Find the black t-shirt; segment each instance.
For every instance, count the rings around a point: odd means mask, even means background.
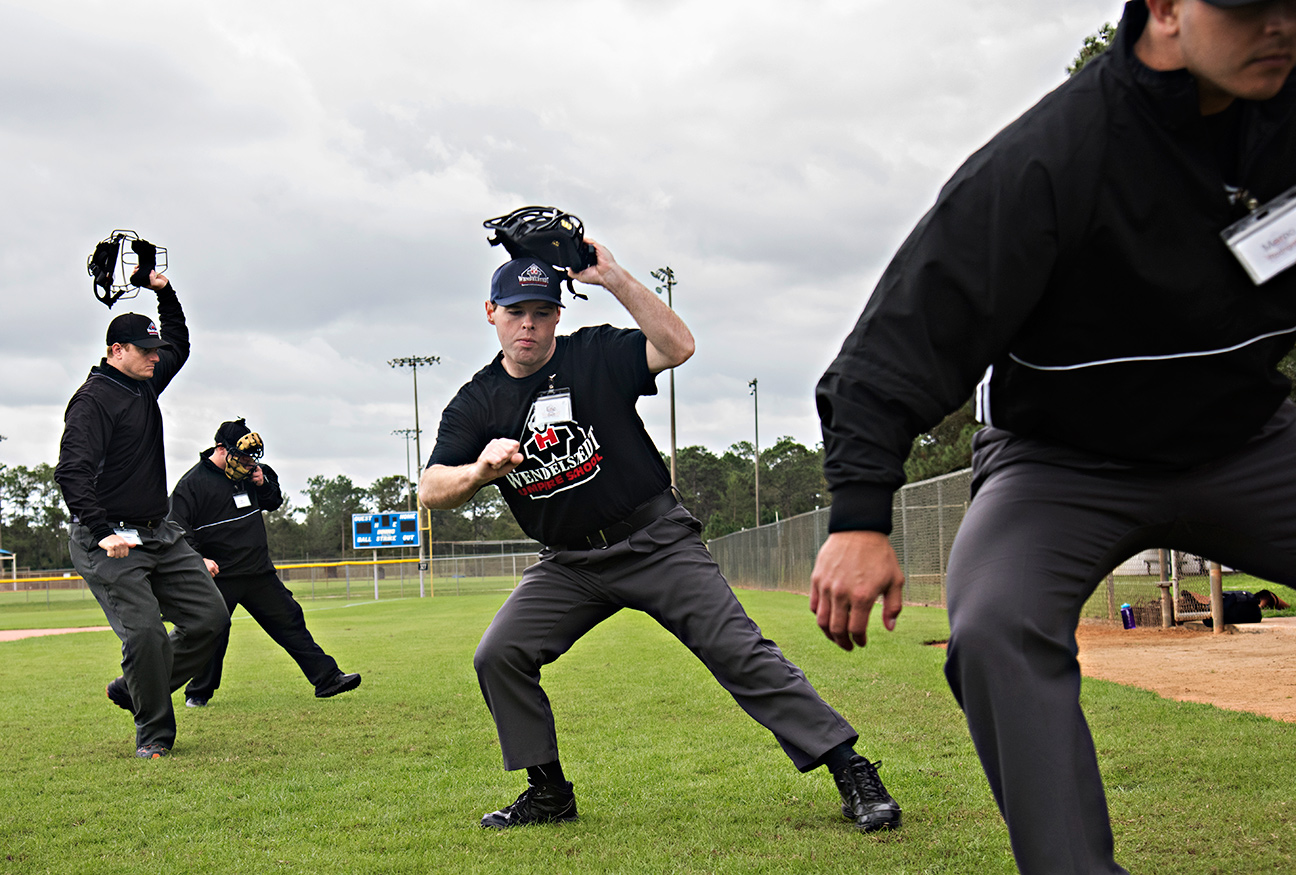
[[[634,407],[639,396],[656,394],[655,375],[648,370],[645,338],[641,330],[601,325],[556,338],[555,356],[535,374],[517,380],[506,373],[500,355],[464,385],[443,412],[430,464],[455,466],[473,463],[491,440],[503,437],[519,440],[525,460],[514,472],[495,481],[524,532],[544,544],[560,544],[606,527],[628,516],[634,509],[669,486],[669,474]],[[536,400],[549,390],[570,394],[571,420],[554,422],[553,415],[537,411]]]

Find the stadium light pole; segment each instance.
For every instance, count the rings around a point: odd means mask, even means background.
[[[754,462],[756,527],[760,527],[759,475],[759,420],[758,397],[758,380],[754,378],[749,383],[754,401]]]
[[[413,373],[413,382],[414,398],[416,455],[421,458],[421,447],[419,441],[419,411],[417,385],[417,371],[419,367],[440,363],[440,356],[408,356],[389,360],[388,364],[393,368],[410,367]]]
[[[412,498],[413,492],[409,442],[411,437],[417,437],[418,429],[399,429],[391,431],[393,436],[401,436],[405,438],[407,462],[407,482],[406,486],[407,510],[412,510]]]
[[[419,425],[419,411],[417,387],[417,371],[419,367],[440,363],[440,356],[408,356],[391,359],[388,363],[392,368],[410,367],[413,374],[415,425],[415,436],[416,453],[420,459],[420,465],[423,465],[419,436],[421,432]],[[420,596],[424,596],[423,573],[426,563],[422,535],[420,530],[419,551]],[[422,520],[422,512],[420,507],[418,518]],[[419,522],[419,529],[423,528]]]
[[[669,375],[670,440],[671,461],[670,472],[671,485],[678,488],[677,477],[676,424],[675,383],[675,369],[671,367]],[[672,290],[676,282],[672,268],[667,266],[650,272],[652,277],[663,283],[668,306],[673,310]],[[655,290],[660,296],[663,292],[663,286],[658,286]]]

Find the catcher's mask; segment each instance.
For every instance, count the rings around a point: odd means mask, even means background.
[[[237,482],[249,476],[257,466],[257,461],[263,455],[264,445],[258,433],[249,431],[243,418],[239,420],[223,423],[216,433],[215,442],[226,449],[225,475],[232,481]]]
[[[492,245],[503,245],[513,259],[531,257],[551,265],[567,269],[577,273],[598,263],[594,246],[584,242],[583,225],[580,218],[552,207],[528,206],[517,209],[506,215],[487,220],[482,225],[495,233],[487,241]],[[567,279],[568,290],[576,297],[586,300],[586,295],[575,291],[572,282]]]
[[[140,287],[148,287],[150,270],[167,270],[167,250],[142,239],[133,230],[113,230],[108,238],[98,243],[94,251],[87,259],[87,273],[93,278],[92,288],[97,299],[110,308],[120,299],[136,297]],[[123,247],[123,241],[130,241],[129,247]]]

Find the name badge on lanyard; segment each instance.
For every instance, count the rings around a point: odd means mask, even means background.
[[[133,528],[123,527],[114,527],[114,532],[131,546],[141,546],[143,542],[137,530]]]
[[[1269,203],[1262,205],[1249,215],[1224,229],[1220,236],[1257,286],[1296,264],[1296,187],[1292,187]]]
[[[233,497],[234,503],[237,508],[247,508],[251,506],[250,496],[245,492],[236,492]]]
[[[569,388],[555,389],[553,384],[556,374],[549,377],[549,388],[539,394],[533,403],[528,420],[528,427],[537,432],[554,424],[573,421],[572,401]]]

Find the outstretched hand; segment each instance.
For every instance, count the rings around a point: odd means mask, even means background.
[[[904,576],[887,536],[879,532],[865,531],[844,531],[831,534],[820,550],[813,570],[809,605],[826,637],[848,652],[856,645],[865,646],[870,612],[880,595],[883,600],[882,624],[889,631],[894,630],[897,618],[901,611]]]

